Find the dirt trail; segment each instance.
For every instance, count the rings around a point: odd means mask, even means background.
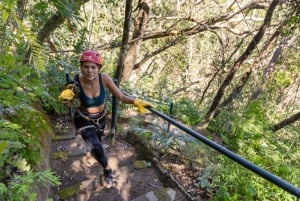
[[[134,161],[138,160],[145,160],[136,153],[135,148],[122,139],[117,139],[112,146],[109,139],[106,135],[103,140],[103,145],[109,161],[109,164],[114,171],[116,181],[114,186],[110,188],[103,187],[101,176],[103,172],[102,168],[90,154],[88,148],[79,135],[75,136],[73,127],[68,118],[55,117],[54,124],[55,137],[52,142],[52,152],[51,167],[61,179],[61,185],[52,189],[52,197],[54,201],[64,200],[67,201],[130,201],[150,191],[154,191],[169,186],[160,180],[160,174],[153,164],[149,167],[138,169],[133,166]],[[172,187],[176,192],[175,201],[183,201],[188,200],[180,190]],[[118,126],[129,126],[124,124]]]

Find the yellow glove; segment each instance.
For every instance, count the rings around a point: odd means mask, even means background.
[[[72,90],[68,88],[68,89],[63,90],[59,96],[58,99],[59,97],[59,101],[64,103],[65,102],[71,101],[74,100],[75,94]]]
[[[141,113],[145,113],[145,107],[150,106],[148,107],[153,107],[153,105],[148,102],[142,100],[137,98],[135,98],[133,103],[134,103],[135,106],[138,107],[139,112]]]

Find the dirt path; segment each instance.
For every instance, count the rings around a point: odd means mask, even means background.
[[[116,182],[113,187],[107,188],[101,184],[101,176],[103,172],[102,168],[90,154],[88,148],[79,135],[77,136],[74,135],[74,130],[68,119],[61,118],[55,120],[54,125],[56,135],[52,143],[52,152],[51,167],[57,174],[60,178],[62,184],[58,187],[52,189],[52,198],[56,201],[60,200],[71,201],[130,201],[148,192],[162,189],[169,186],[161,181],[158,170],[153,166],[137,169],[133,164],[138,159],[143,160],[136,152],[135,148],[122,139],[117,139],[113,145],[110,144],[110,140],[106,137],[102,140],[110,165],[114,171]],[[183,193],[178,189],[172,187],[176,192],[175,201],[183,201],[187,200]]]

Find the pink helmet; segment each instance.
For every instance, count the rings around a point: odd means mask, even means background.
[[[83,52],[80,58],[80,62],[92,62],[97,64],[102,65],[102,60],[98,52],[93,50],[87,50]]]

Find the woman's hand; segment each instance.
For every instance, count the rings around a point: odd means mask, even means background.
[[[73,101],[75,97],[75,93],[70,89],[65,89],[65,91],[64,89],[58,97],[60,102],[61,102],[67,107],[71,107],[73,103]]]
[[[73,104],[73,100],[69,100],[67,101],[62,101],[62,102],[65,107],[70,108]]]
[[[136,98],[135,98],[133,102],[133,104],[137,107],[138,107],[139,112],[141,113],[145,113],[145,107],[152,107],[154,106],[150,103],[146,101]]]

